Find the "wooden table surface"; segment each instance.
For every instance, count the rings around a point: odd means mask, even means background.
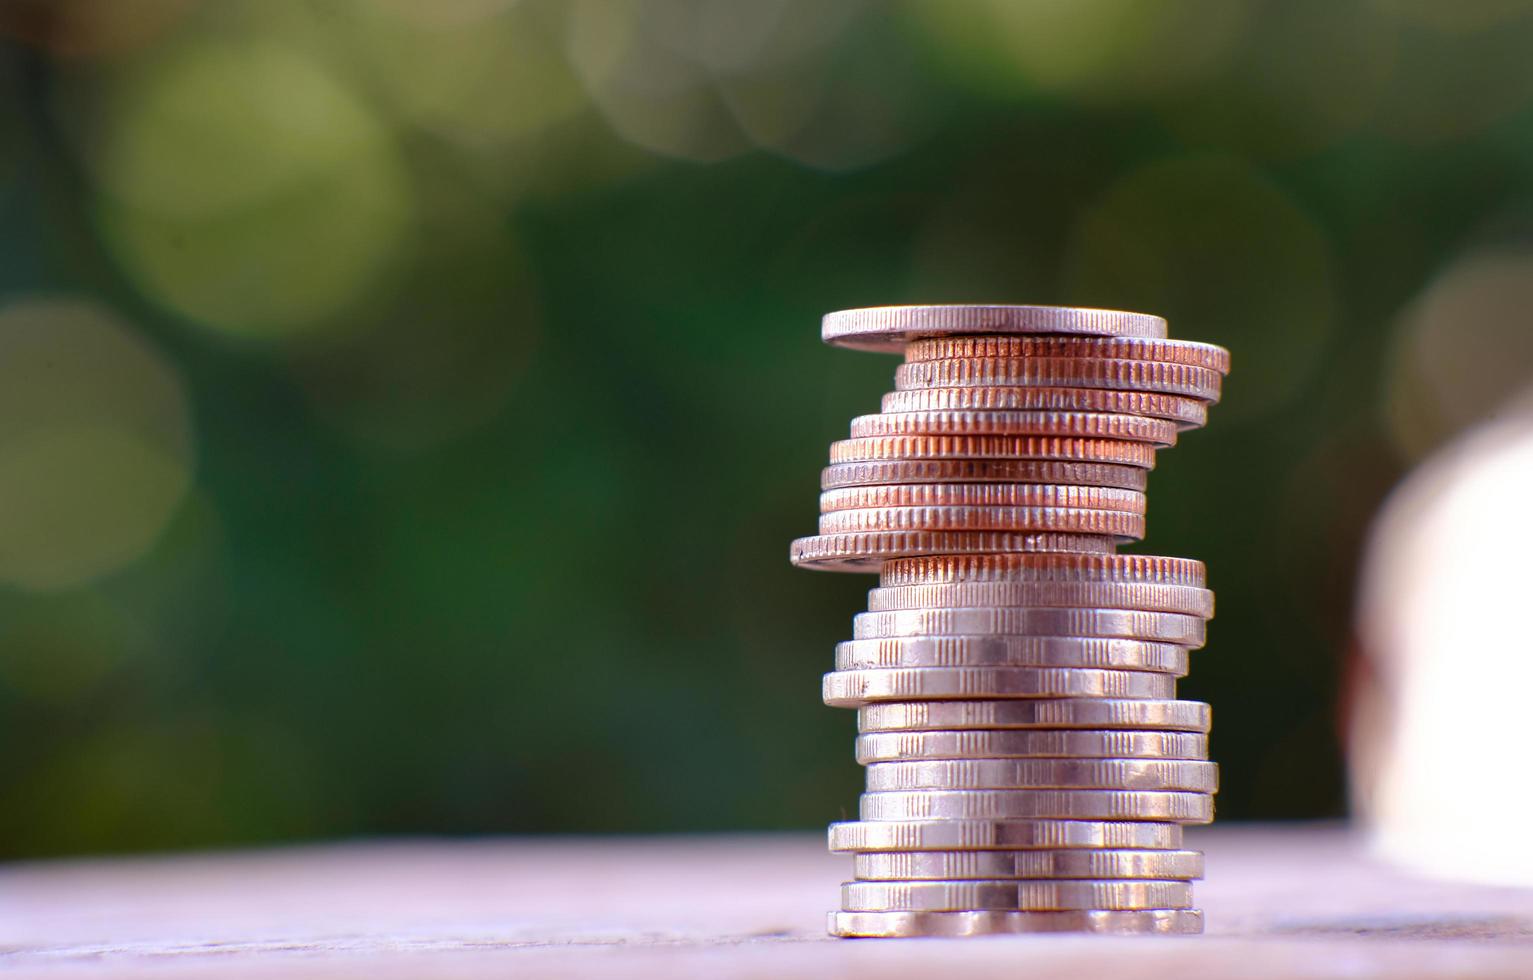
[[[830,940],[822,928],[850,859],[824,853],[823,836],[806,834],[651,838],[415,840],[295,847],[257,851],[11,865],[0,870],[0,974],[55,977],[666,977],[854,977],[858,978],[1101,977],[1533,977],[1533,890],[1483,887],[1418,879],[1371,861],[1345,829],[1270,825],[1218,828],[1188,835],[1208,856],[1208,878],[1196,891],[1210,923],[1207,936],[1127,939],[1083,936],[998,937],[975,940]]]

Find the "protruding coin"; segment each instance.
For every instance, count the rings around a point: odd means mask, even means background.
[[[1203,877],[1204,865],[1202,853],[1188,850],[1111,850],[1075,848],[1058,850],[972,851],[932,851],[901,853],[862,853],[854,856],[854,876],[860,880],[934,880],[1017,879],[1096,879],[1193,880]]]
[[[1207,733],[1211,724],[1211,707],[1202,701],[1078,699],[1034,700],[1008,700],[888,703],[872,704],[858,710],[859,732],[971,730],[976,729],[1125,729],[1181,731]]]
[[[1163,447],[1175,445],[1178,427],[1170,421],[1135,415],[1071,412],[1017,411],[967,411],[950,410],[867,415],[853,418],[849,434],[854,438],[907,435],[1036,435],[1115,439],[1149,443]]]
[[[1090,758],[1207,759],[1207,739],[1205,735],[1182,732],[1105,730],[1001,731],[961,730],[941,732],[884,732],[859,735],[855,744],[858,763],[867,764],[909,760],[1041,758],[1086,759]]]
[[[1014,411],[1037,410],[1098,412],[1139,415],[1170,420],[1183,430],[1200,427],[1207,423],[1208,403],[1194,398],[1143,391],[1119,391],[1101,388],[996,386],[968,386],[964,387],[906,389],[885,394],[881,402],[881,411],[888,413],[927,411]]]
[[[790,559],[794,565],[818,570],[856,572],[877,572],[891,558],[930,555],[986,554],[1023,552],[1111,553],[1118,543],[1115,537],[1050,532],[959,531],[907,531],[903,532],[873,532],[817,536],[795,539],[790,550]]]
[[[866,766],[867,791],[990,789],[1060,789],[1085,788],[1130,790],[1169,790],[1208,793],[1217,791],[1218,765],[1208,761],[1143,759],[990,759],[891,761]]]
[[[1078,637],[984,636],[926,636],[845,641],[836,646],[835,663],[837,671],[878,668],[961,667],[1059,667],[1149,671],[1179,676],[1187,673],[1189,655],[1185,648],[1169,644],[1110,638]]]
[[[1092,607],[1175,613],[1209,619],[1214,614],[1214,596],[1210,590],[1195,587],[1128,582],[1121,583],[1040,581],[1036,582],[1005,581],[1001,582],[972,582],[874,588],[869,595],[869,612],[917,609],[979,607]]]
[[[1174,849],[1182,847],[1182,826],[1174,823],[1137,821],[1129,822],[1041,819],[963,820],[941,819],[901,821],[847,821],[829,825],[829,851],[838,852],[1001,850],[1089,848]]]
[[[1223,375],[1216,371],[1179,364],[1118,359],[1029,357],[1025,358],[994,358],[954,359],[900,364],[895,373],[896,390],[977,386],[994,387],[1080,387],[1153,392],[1194,398],[1211,403],[1219,400]]]
[[[996,581],[1017,582],[1085,582],[1138,583],[1174,586],[1204,587],[1205,569],[1203,563],[1190,559],[1113,553],[1109,554],[1009,554],[960,554],[911,557],[891,561],[884,566],[880,583],[883,587]]]
[[[1084,910],[1062,911],[976,910],[931,912],[923,911],[839,911],[828,914],[828,930],[831,935],[844,938],[957,938],[978,936],[1053,933],[1076,933],[1122,935],[1146,935],[1197,934],[1203,931],[1203,915],[1198,909],[1160,909],[1156,910]]]
[[[903,531],[918,530],[941,531],[1053,531],[1111,536],[1124,539],[1139,539],[1145,535],[1145,518],[1141,515],[1114,510],[1091,510],[1080,508],[981,506],[953,506],[949,507],[888,507],[840,510],[823,514],[818,521],[820,534],[837,534],[873,531]]]
[[[906,305],[843,310],[829,313],[822,320],[822,339],[829,344],[845,348],[899,354],[910,341],[923,337],[1020,333],[1073,334],[1162,338],[1168,334],[1165,319],[1141,313],[1083,308],[1003,305]]]
[[[878,460],[830,465],[822,471],[821,485],[824,490],[857,486],[932,483],[1018,483],[1063,484],[1093,487],[1111,487],[1143,492],[1147,484],[1147,471],[1141,467],[1106,463],[1037,459],[997,459]]]
[[[911,435],[870,437],[841,440],[831,443],[829,457],[832,464],[886,460],[940,459],[1031,459],[1096,462],[1153,469],[1155,459],[1155,446],[1146,443],[1117,440],[1043,436],[966,436]]]
[[[1228,375],[1230,368],[1230,352],[1223,347],[1206,343],[1168,339],[1091,337],[1077,336],[1012,335],[926,338],[912,342],[905,349],[905,360],[915,362],[967,358],[1095,358],[1141,360],[1189,365]]]
[[[1166,699],[1174,696],[1176,678],[1172,675],[1146,672],[1068,668],[986,667],[892,668],[830,672],[823,679],[823,701],[829,706],[854,708],[875,702],[939,699],[994,698],[1131,698]]]
[[[1146,496],[1143,492],[1110,487],[1028,483],[915,483],[857,486],[826,490],[820,496],[821,513],[852,509],[929,506],[1037,507],[1119,511],[1141,515],[1145,512]]]
[[[976,880],[960,881],[890,882],[855,881],[842,884],[842,904],[845,911],[956,911],[986,909],[1009,910],[1132,909],[1189,908],[1193,902],[1192,887],[1188,882],[1119,880]]]
[[[1170,643],[1197,649],[1205,643],[1205,620],[1199,617],[1169,613],[1093,608],[972,607],[966,608],[917,609],[858,613],[853,619],[853,637],[859,639],[928,635],[1010,634],[1050,636],[1118,637]]]
[[[1127,791],[1096,789],[1003,789],[995,790],[930,790],[871,792],[861,794],[859,816],[864,821],[952,819],[979,820],[1030,818],[1169,821],[1180,823],[1208,823],[1213,817],[1213,797],[1206,793],[1162,791]]]

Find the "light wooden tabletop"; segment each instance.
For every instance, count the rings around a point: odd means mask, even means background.
[[[0,974],[57,977],[666,977],[841,977],[938,980],[954,977],[1331,977],[1533,977],[1533,891],[1446,883],[1412,877],[1367,859],[1347,832],[1331,826],[1227,826],[1188,835],[1208,853],[1208,879],[1196,889],[1210,927],[1203,937],[1126,939],[1082,936],[999,937],[974,940],[830,940],[822,928],[850,859],[825,854],[822,836],[810,834],[655,838],[416,840],[295,847],[260,851],[11,865],[0,871]]]

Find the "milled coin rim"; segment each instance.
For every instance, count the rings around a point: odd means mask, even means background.
[[[1147,612],[1166,612],[1212,620],[1215,609],[1212,590],[1197,587],[1136,582],[1002,582],[950,583],[877,587],[869,591],[868,612],[989,606],[999,608],[1032,607],[1089,607]]]
[[[822,469],[820,479],[821,491],[864,486],[904,484],[1025,484],[1115,488],[1143,493],[1147,488],[1148,470],[1139,466],[1080,460],[987,457],[983,458],[940,458],[861,461],[831,464]]]
[[[1205,702],[1167,699],[1009,699],[936,701],[883,702],[858,709],[858,733],[977,730],[1083,729],[1209,732],[1212,719],[1211,706]]]
[[[977,506],[1040,507],[1114,511],[1144,516],[1148,496],[1142,491],[1100,486],[1015,482],[922,482],[850,486],[823,490],[820,495],[821,515],[835,511],[892,507]]]
[[[1036,911],[1003,910],[925,911],[836,911],[828,914],[827,931],[832,936],[840,938],[961,938],[978,936],[1059,933],[1138,935],[1197,935],[1204,931],[1203,913],[1198,908],[1183,909]]]
[[[797,567],[833,572],[878,573],[886,561],[896,558],[934,555],[1020,553],[1111,554],[1120,542],[1114,537],[1051,532],[958,531],[901,531],[809,536],[793,540],[790,547],[790,561]]]
[[[1213,404],[1221,400],[1223,375],[1214,370],[1175,363],[1098,358],[962,358],[933,361],[905,362],[896,367],[894,380],[897,391],[965,387],[999,388],[1004,387],[1091,388],[1150,392],[1187,397]]]
[[[827,831],[828,849],[835,854],[892,851],[1012,850],[1086,848],[1169,850],[1182,848],[1184,835],[1181,824],[1162,821],[1113,821],[1057,818],[963,819],[940,818],[893,821],[841,821],[830,824]]]
[[[1207,621],[1200,617],[1174,613],[1108,608],[1066,607],[980,606],[907,609],[857,613],[853,618],[853,639],[874,639],[930,635],[1014,635],[1110,637],[1168,643],[1197,650],[1206,642]]]
[[[1149,443],[1159,448],[1170,448],[1176,444],[1178,429],[1173,421],[1132,414],[1095,412],[930,410],[905,412],[884,412],[853,417],[849,427],[850,438],[875,438],[905,435],[993,435],[1002,436],[1033,435],[1108,439]]]
[[[1200,560],[1135,554],[1041,553],[959,554],[915,556],[892,560],[884,567],[880,587],[930,585],[966,582],[1082,582],[1143,583],[1184,586],[1206,587],[1206,568]]]
[[[1150,314],[1093,308],[998,304],[936,304],[928,305],[891,305],[834,311],[822,317],[821,336],[825,343],[848,349],[899,354],[910,341],[917,338],[961,334],[1016,333],[1051,333],[1166,338],[1169,329],[1164,318]]]
[[[936,790],[1097,789],[1132,791],[1179,791],[1216,794],[1218,787],[1218,765],[1206,760],[1173,760],[1153,758],[983,758],[979,759],[901,760],[871,763],[865,767],[867,792]]]
[[[1111,880],[1118,879],[1192,881],[1203,879],[1205,868],[1202,852],[1188,849],[1042,848],[1037,849],[861,852],[853,855],[853,878],[864,881],[913,881],[1027,879],[1064,880],[1080,879]]]
[[[1204,792],[1094,789],[969,789],[961,790],[919,790],[864,792],[859,799],[859,820],[879,820],[1048,818],[1102,820],[1141,820],[1205,825],[1214,818],[1213,794]]]
[[[907,732],[871,732],[858,735],[854,747],[855,760],[862,765],[909,761],[1037,759],[1133,759],[1206,761],[1208,757],[1208,735],[1190,732],[1113,729],[1023,730],[967,730]]]
[[[1010,667],[1085,668],[1145,671],[1181,676],[1187,673],[1190,658],[1187,649],[1173,644],[1105,637],[980,636],[927,635],[923,636],[840,641],[834,649],[835,670],[940,667]]]
[[[905,349],[906,362],[986,358],[1077,357],[1173,363],[1215,371],[1222,375],[1230,374],[1231,352],[1222,346],[1206,342],[1160,338],[1010,334],[931,337],[912,341]]]
[[[1193,887],[1190,881],[1118,879],[995,879],[958,881],[851,881],[841,884],[842,911],[961,911],[985,909],[1011,910],[1146,909],[1193,907]]]
[[[840,509],[821,513],[816,528],[821,535],[887,531],[1006,531],[1010,532],[1049,531],[1111,536],[1126,541],[1143,539],[1146,528],[1146,516],[1125,511],[1075,507],[992,505],[918,505]]]
[[[822,679],[822,699],[828,707],[857,708],[884,701],[1000,699],[1168,699],[1175,694],[1176,676],[1164,673],[1086,668],[1001,667],[875,668],[828,672]]]
[[[1181,432],[1197,429],[1207,425],[1210,403],[1197,398],[1158,392],[1094,387],[991,385],[970,385],[966,386],[912,388],[888,392],[881,397],[881,413],[897,414],[928,411],[1041,411],[1097,412],[1134,415],[1171,421]]]

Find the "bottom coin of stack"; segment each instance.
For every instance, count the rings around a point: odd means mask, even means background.
[[[944,936],[1042,932],[1191,933],[1202,931],[1202,913],[1194,907],[1191,882],[1203,876],[1202,854],[1182,847],[1182,825],[1210,822],[1218,769],[1207,758],[1208,705],[1174,699],[1174,687],[1214,610],[1199,561],[1127,555],[1022,553],[890,560],[883,566],[881,581],[824,681],[826,703],[859,709],[858,760],[867,767],[859,820],[831,825],[830,848],[854,854],[854,879],[842,887],[842,911],[830,913],[830,933],[850,937]]]

